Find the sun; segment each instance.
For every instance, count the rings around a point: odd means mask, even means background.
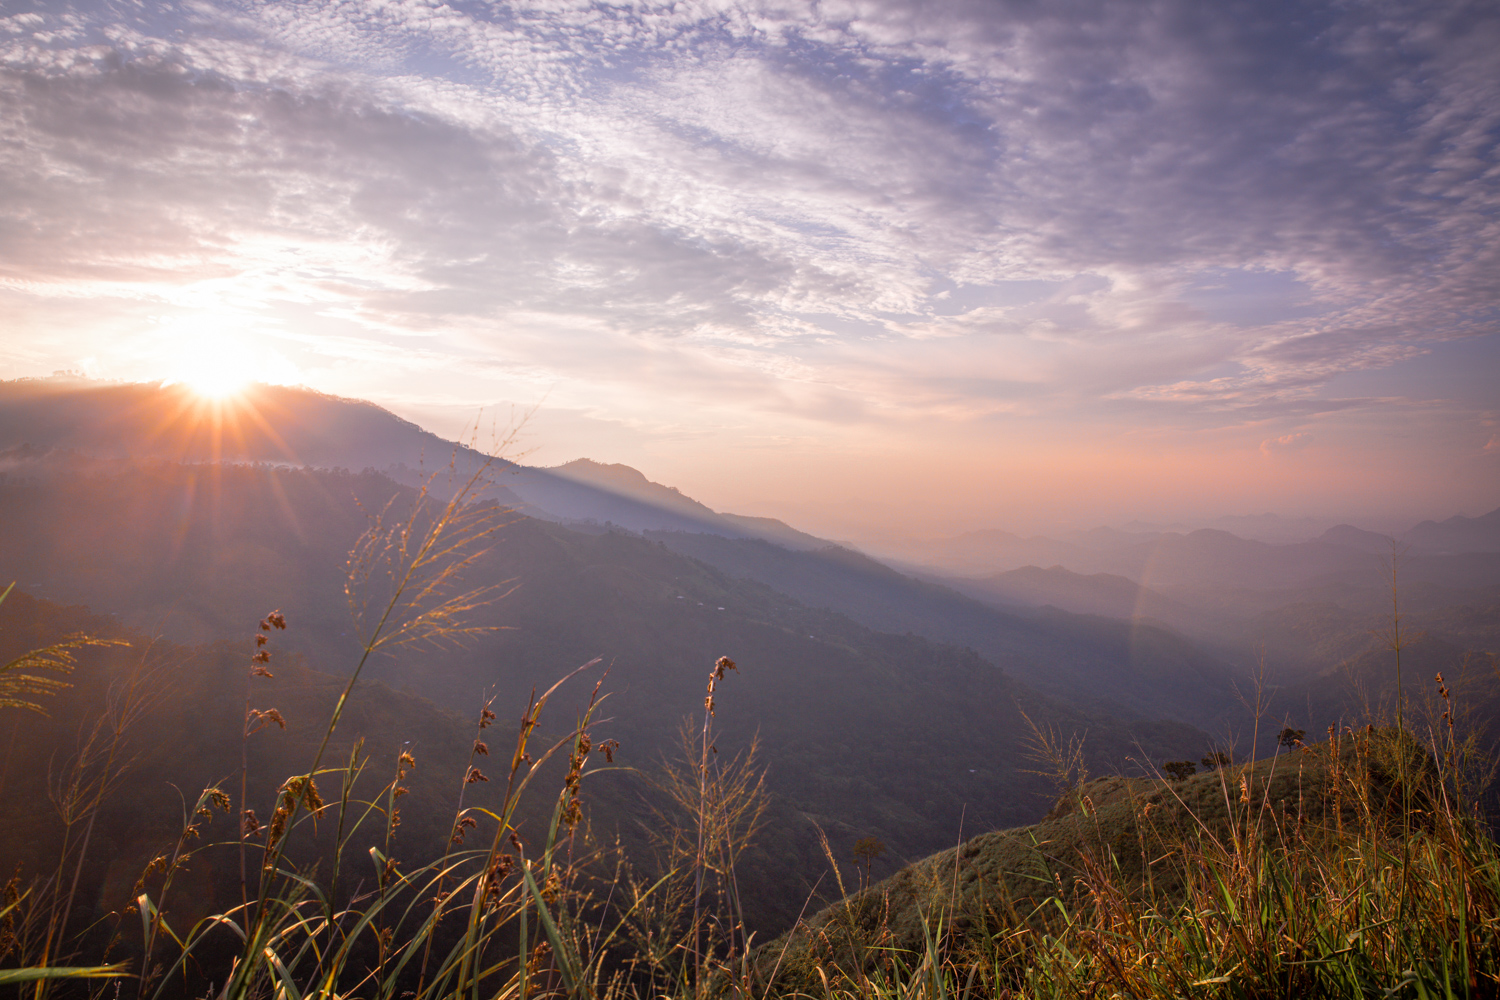
[[[241,340],[230,336],[202,335],[183,346],[177,358],[175,378],[201,396],[218,401],[225,400],[243,391],[254,378],[255,356]]]

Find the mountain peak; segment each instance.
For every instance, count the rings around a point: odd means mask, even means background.
[[[598,485],[610,485],[631,490],[658,486],[637,469],[620,463],[602,463],[589,458],[580,458],[547,470],[566,478]],[[675,487],[659,487],[679,493]]]
[[[1474,518],[1457,515],[1440,522],[1430,520],[1420,523],[1406,533],[1402,540],[1412,546],[1438,552],[1500,552],[1500,507],[1488,513]]]
[[[1358,528],[1348,524],[1341,524],[1330,528],[1318,537],[1316,541],[1363,551],[1389,554],[1392,540],[1384,535]]]

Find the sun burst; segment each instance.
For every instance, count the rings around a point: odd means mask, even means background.
[[[181,382],[199,395],[211,400],[224,401],[242,392],[254,378],[254,355],[244,343],[233,337],[205,335],[193,339],[191,343],[183,347],[177,359],[175,380]]]

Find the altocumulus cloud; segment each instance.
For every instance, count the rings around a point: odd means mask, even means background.
[[[1305,448],[1313,442],[1313,436],[1305,431],[1264,440],[1261,445],[1261,452],[1268,454],[1295,451]]]
[[[1491,3],[1168,3],[837,2],[512,3],[314,1],[198,4],[179,9],[35,7],[0,22],[0,283],[36,324],[75,320],[82,297],[110,310],[119,329],[169,308],[202,306],[275,317],[279,335],[349,364],[401,354],[435,373],[458,363],[497,383],[568,381],[560,404],[606,398],[637,414],[735,399],[747,409],[845,423],[912,414],[963,420],[1019,412],[1129,413],[1201,425],[1309,415],[1376,403],[1328,392],[1337,375],[1397,365],[1443,341],[1492,333],[1500,307],[1500,60],[1500,14]]]

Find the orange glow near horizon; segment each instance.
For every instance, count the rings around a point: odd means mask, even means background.
[[[205,368],[202,378],[189,377],[185,365],[177,365],[177,377],[159,383],[162,392],[155,405],[136,407],[133,415],[139,420],[142,436],[149,450],[181,462],[266,461],[303,464],[276,426],[279,421],[297,419],[262,392],[269,387],[249,372],[239,379],[220,378],[213,368]]]

